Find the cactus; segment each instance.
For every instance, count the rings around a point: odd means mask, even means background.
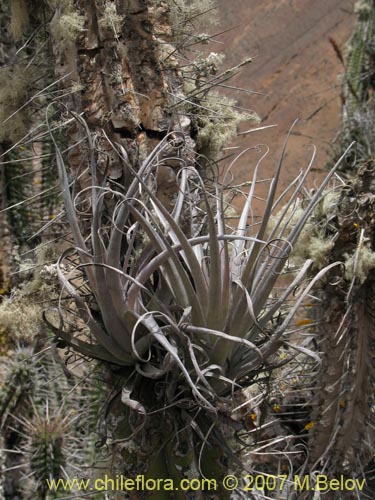
[[[374,119],[373,80],[374,48],[375,24],[374,4],[373,0],[360,0],[355,5],[355,11],[358,17],[348,46],[343,83],[343,96],[344,100],[341,130],[339,138],[339,148],[353,140],[357,141],[356,161],[355,165],[359,165],[373,155],[375,151],[373,123]],[[353,167],[348,163],[343,163],[341,169],[350,171]]]
[[[323,311],[317,311],[323,322],[319,328],[319,338],[320,348],[323,354],[323,361],[319,377],[319,389],[314,398],[315,403],[311,418],[316,424],[312,429],[310,435],[310,465],[313,471],[320,468],[337,477],[341,474],[362,478],[371,461],[375,451],[374,416],[373,402],[375,397],[373,386],[375,352],[374,348],[375,334],[373,319],[375,252],[371,210],[374,196],[373,161],[369,162],[359,170],[357,178],[344,188],[338,201],[340,211],[331,222],[329,230],[335,242],[334,247],[329,254],[332,259],[342,256],[343,252],[346,272],[335,286],[327,282],[320,292],[321,298],[327,306],[323,321]]]
[[[50,480],[61,477],[66,463],[66,452],[64,452],[64,444],[68,430],[68,419],[72,418],[67,414],[63,420],[60,415],[50,415],[47,405],[45,409],[45,414],[41,414],[35,409],[32,420],[26,421],[24,427],[28,437],[27,455],[29,455],[29,465],[33,479],[36,483],[36,493],[41,498],[45,498],[47,491],[46,479]]]
[[[309,451],[308,470],[327,474],[331,477],[354,477],[366,480],[367,490],[360,493],[371,497],[373,460],[375,446],[374,423],[374,391],[373,387],[374,371],[374,288],[375,254],[372,211],[374,199],[374,164],[373,160],[375,140],[373,122],[374,112],[373,81],[374,59],[374,3],[369,0],[364,0],[356,3],[358,18],[350,44],[344,81],[345,99],[340,141],[357,140],[356,154],[352,162],[342,164],[341,168],[346,172],[348,180],[335,187],[332,205],[328,213],[319,215],[318,225],[320,237],[331,241],[331,247],[325,257],[330,262],[340,260],[344,263],[342,272],[315,289],[314,293],[324,305],[312,311],[310,318],[319,325],[316,329],[316,342],[322,357],[322,364],[315,377],[315,387],[310,397],[311,407],[309,419],[312,423],[307,444]],[[332,499],[353,498],[350,492],[332,493]],[[308,493],[300,498],[309,498]]]

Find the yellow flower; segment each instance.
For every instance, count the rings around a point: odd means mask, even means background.
[[[311,421],[307,423],[304,428],[305,428],[305,430],[309,431],[315,424],[315,422]]]
[[[253,411],[250,415],[250,419],[253,421],[255,421],[257,417],[256,413],[254,412]]]
[[[280,407],[279,405],[275,403],[273,406],[273,410],[276,412],[279,412],[281,408]]]

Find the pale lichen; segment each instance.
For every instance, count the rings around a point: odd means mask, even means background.
[[[205,95],[194,105],[189,106],[187,111],[191,114],[193,129],[196,135],[196,141],[197,151],[202,155],[212,159],[216,159],[222,148],[230,142],[236,135],[239,124],[245,120],[258,121],[257,114],[250,112],[242,112],[237,109],[235,100],[219,94],[218,92],[212,91]]]
[[[0,306],[0,351],[5,351],[11,346],[16,345],[20,342],[28,344],[35,340],[41,329],[43,304],[58,298],[59,292],[56,264],[58,256],[58,250],[52,245],[42,245],[35,250],[35,259],[24,259],[19,265],[17,275],[21,285],[13,291],[10,297],[3,297]]]
[[[184,110],[191,119],[192,129],[196,143],[197,152],[202,156],[204,164],[204,157],[215,160],[224,147],[235,137],[239,124],[244,121],[259,122],[259,118],[254,111],[244,111],[237,106],[236,100],[227,97],[212,89],[213,85],[209,83],[215,75],[218,83],[222,77],[229,78],[236,73],[238,69],[251,61],[247,59],[236,66],[223,71],[220,76],[218,74],[224,58],[224,54],[212,52],[208,54],[199,53],[191,63],[185,66],[183,73],[184,79],[184,96],[181,100],[184,105]]]
[[[218,22],[218,18],[216,12],[216,0],[166,0],[170,8],[170,21],[174,35],[177,39],[181,39],[188,34],[197,32],[202,26],[206,27],[210,25],[216,25]]]
[[[3,299],[0,305],[0,337],[5,346],[17,345],[20,341],[28,343],[34,342],[40,331],[41,319],[42,310],[37,305],[31,302],[28,297],[16,294],[14,297]]]
[[[369,273],[375,269],[375,252],[371,250],[371,249],[364,245],[360,245],[354,253],[350,255],[345,254],[345,276],[348,280],[352,280],[354,277],[361,285],[365,282],[369,275]]]
[[[51,22],[51,33],[54,39],[65,45],[74,42],[77,36],[83,31],[84,27],[85,17],[78,12],[71,1],[65,0],[60,6],[56,7],[56,11]]]
[[[313,260],[314,266],[316,268],[320,268],[327,264],[329,260],[329,254],[335,245],[333,241],[324,237],[321,235],[312,236],[311,232],[313,229],[313,224],[307,224],[305,229],[294,250],[293,257],[296,263],[302,264],[305,260],[309,258]]]
[[[316,208],[310,219],[306,222],[294,246],[289,260],[293,267],[299,267],[308,259],[312,259],[314,268],[319,269],[328,264],[330,252],[334,247],[334,243],[333,239],[325,235],[321,224],[317,224],[317,221],[328,220],[337,200],[337,194],[333,192],[324,196]],[[300,220],[306,210],[300,205],[296,207],[291,207],[285,215],[285,221],[288,221],[288,230],[283,232],[284,239]],[[269,225],[269,232],[274,228],[282,212],[271,218]]]
[[[115,3],[106,1],[102,16],[99,21],[99,24],[102,28],[113,31],[116,37],[121,32],[122,26],[124,22],[124,16],[118,15]]]
[[[197,80],[203,77],[207,78],[217,73],[225,58],[224,54],[220,53],[211,52],[208,56],[204,54],[200,54],[193,62],[194,70]]]
[[[367,0],[360,0],[355,3],[354,8],[354,13],[358,15],[360,20],[365,20],[369,19],[369,18],[373,12],[373,7],[372,3]]]

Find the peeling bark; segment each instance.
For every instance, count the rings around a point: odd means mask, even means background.
[[[105,0],[88,0],[75,3],[76,12],[84,19],[83,29],[74,41],[55,40],[57,77],[65,77],[62,81],[65,88],[79,85],[81,92],[75,94],[71,104],[74,111],[82,113],[96,140],[98,169],[102,174],[106,173],[110,179],[126,184],[126,175],[124,167],[105,136],[114,144],[119,144],[125,149],[130,165],[136,169],[160,140],[170,131],[177,130],[183,132],[186,138],[184,148],[175,147],[174,156],[184,158],[180,161],[193,161],[194,142],[189,138],[190,120],[186,117],[174,117],[169,107],[174,101],[173,94],[182,94],[182,79],[173,56],[165,58],[165,44],[171,40],[171,30],[168,23],[168,6],[163,2],[153,2],[145,0],[115,1],[116,14],[121,20],[117,29],[105,16]],[[71,150],[68,159],[71,170],[76,173],[81,171],[86,165],[87,152],[84,145],[80,144]],[[70,140],[72,144],[79,141],[82,135],[79,124],[74,124],[70,130]],[[162,167],[160,185],[164,183],[165,177],[173,178],[173,173],[165,172]],[[163,167],[177,167],[167,160]],[[173,181],[172,195],[177,186]]]

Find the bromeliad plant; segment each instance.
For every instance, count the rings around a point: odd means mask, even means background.
[[[304,225],[334,172],[334,168],[317,191],[302,202],[301,193],[315,154],[305,172],[301,172],[282,195],[276,194],[286,143],[269,190],[261,220],[256,224],[252,211],[263,155],[255,167],[250,188],[236,228],[228,224],[224,184],[234,162],[229,167],[221,183],[216,175],[206,181],[194,164],[187,164],[177,152],[184,145],[184,135],[179,132],[169,133],[150,154],[136,172],[129,163],[126,152],[121,146],[110,144],[132,178],[127,189],[109,180],[96,168],[94,144],[85,122],[76,116],[85,130],[90,155],[89,162],[91,185],[73,196],[61,151],[56,145],[57,164],[63,192],[66,216],[74,241],[74,247],[63,254],[56,265],[62,286],[58,323],[47,313],[46,318],[56,333],[61,346],[67,346],[85,357],[100,360],[113,372],[121,390],[109,409],[127,416],[112,434],[116,444],[136,440],[137,448],[130,461],[129,449],[122,446],[121,451],[129,469],[143,470],[153,477],[172,477],[193,471],[211,477],[218,477],[233,449],[227,429],[239,430],[248,424],[251,408],[244,399],[244,391],[276,366],[275,354],[281,346],[288,347],[291,359],[300,353],[317,357],[308,347],[309,339],[290,342],[291,320],[316,282],[339,263],[332,263],[313,277],[309,274],[313,260],[308,260],[287,279],[283,275],[288,266],[288,258]],[[168,211],[158,199],[155,179],[172,144],[176,153],[175,161],[180,164],[173,209]],[[302,214],[297,223],[291,214],[302,207]],[[286,199],[286,206],[280,212],[280,204]]]

